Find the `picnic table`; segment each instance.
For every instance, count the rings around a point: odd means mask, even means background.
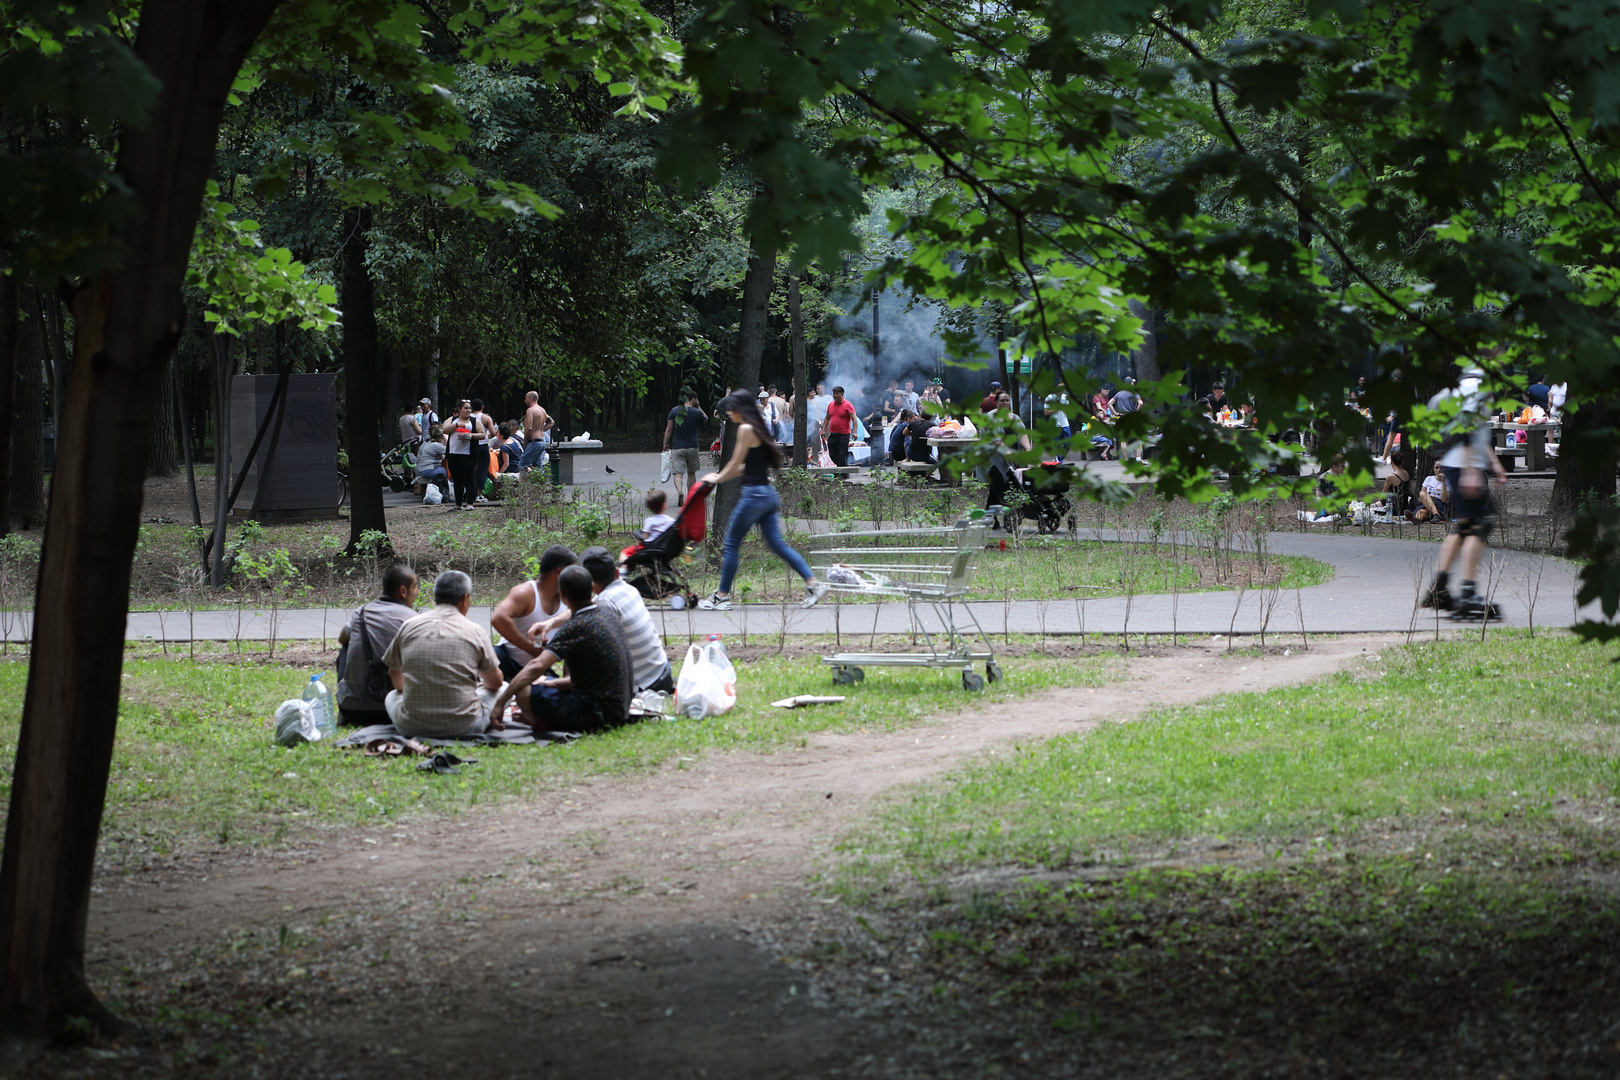
[[[554,442],[548,445],[547,451],[551,456],[552,482],[558,486],[575,484],[574,471],[574,454],[581,452],[601,449],[604,445],[599,439],[567,442]]]
[[[1512,431],[1529,432],[1528,438],[1524,444],[1523,451],[1527,469],[1534,471],[1546,469],[1546,442],[1549,431],[1562,431],[1560,422],[1521,423],[1514,421],[1492,421],[1493,441],[1499,456],[1503,458],[1504,469],[1511,471],[1519,448],[1509,451],[1506,445],[1506,433]]]
[[[961,476],[959,472],[954,472],[946,467],[947,458],[950,454],[957,453],[976,445],[978,439],[951,438],[927,438],[928,446],[938,449],[938,471],[943,482],[950,487],[961,487]]]

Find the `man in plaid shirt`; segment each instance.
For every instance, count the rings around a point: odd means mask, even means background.
[[[385,697],[385,710],[395,726],[406,736],[446,738],[479,733],[503,726],[500,716],[492,719],[492,705],[503,684],[499,667],[488,633],[467,618],[472,583],[468,574],[452,570],[441,573],[434,582],[434,608],[403,623],[384,657],[395,689]]]

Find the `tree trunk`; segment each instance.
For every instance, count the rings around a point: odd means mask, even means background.
[[[4,429],[0,431],[0,536],[9,531],[11,439],[10,434],[13,413],[15,360],[20,347],[21,323],[19,316],[20,293],[15,272],[0,276],[0,423]]]
[[[733,365],[734,387],[752,395],[757,387],[765,339],[770,296],[774,280],[776,251],[773,245],[763,251],[756,246],[750,257],[744,283],[740,327]],[[734,479],[719,486],[715,493],[714,518],[716,533],[722,533],[735,507],[740,491],[741,479]],[[722,465],[729,455],[734,435],[733,426],[722,417],[722,458],[716,465]]]
[[[52,291],[45,297],[47,312],[47,324],[50,364],[49,373],[53,431],[59,443],[60,438],[62,406],[71,360],[66,344],[62,300]]]
[[[115,1033],[127,1026],[98,1003],[84,979],[84,944],[96,850],[116,729],[132,558],[137,541],[152,415],[164,372],[185,322],[181,287],[228,92],[249,49],[275,9],[276,0],[149,0],[143,5],[134,51],[163,88],[146,123],[122,130],[116,170],[133,195],[132,211],[111,235],[123,254],[119,265],[79,290],[74,299],[75,358],[63,409],[63,425],[38,573],[30,664],[0,870],[0,1031],[13,1050],[51,1038],[71,1023]]]
[[[787,299],[790,322],[790,341],[794,400],[795,404],[792,461],[793,467],[804,467],[807,463],[806,355],[801,302],[797,267],[789,271],[787,287]]]
[[[357,552],[362,534],[369,531],[387,532],[383,499],[378,407],[378,338],[373,285],[366,262],[372,211],[365,206],[346,211],[342,234],[348,238],[342,251],[342,343],[344,359],[345,407],[344,428],[349,464],[350,510],[349,553]]]
[[[13,529],[34,529],[43,523],[45,498],[43,437],[46,412],[44,375],[47,346],[45,319],[39,289],[25,285],[19,291],[21,321],[15,351],[13,417],[11,436],[9,524]]]
[[[1129,311],[1143,321],[1143,336],[1141,346],[1132,353],[1134,376],[1140,381],[1146,382],[1157,381],[1162,375],[1157,356],[1157,345],[1156,312],[1138,300],[1132,300],[1128,302]]]
[[[776,251],[773,245],[766,249],[755,249],[750,258],[744,282],[740,327],[733,368],[737,387],[750,394],[754,393],[759,382],[760,368],[766,335],[770,298],[774,282]]]
[[[381,415],[386,428],[384,438],[384,445],[394,445],[398,433],[398,418],[406,411],[400,402],[402,377],[403,357],[397,350],[390,349],[387,354],[384,367],[382,400],[383,406]]]
[[[173,475],[178,470],[178,453],[173,393],[159,393],[153,420],[153,428],[148,465],[148,477],[165,477]],[[167,385],[170,381],[166,372],[163,380]]]
[[[1616,497],[1617,472],[1615,454],[1614,423],[1620,412],[1613,401],[1592,401],[1565,412],[1551,506],[1554,512],[1567,522],[1588,499],[1611,503]]]
[[[217,331],[212,337],[215,440],[215,478],[212,544],[208,556],[211,586],[221,589],[226,583],[226,569],[224,561],[233,467],[230,395],[236,364],[233,336]]]

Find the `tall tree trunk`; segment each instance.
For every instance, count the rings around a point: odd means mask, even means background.
[[[1553,512],[1568,521],[1588,499],[1611,503],[1616,497],[1617,473],[1615,453],[1616,441],[1616,421],[1620,416],[1620,409],[1613,400],[1588,402],[1564,413],[1559,456],[1557,460],[1552,501]]]
[[[153,427],[147,474],[152,477],[166,477],[174,474],[178,467],[177,430],[173,394],[165,392],[159,394],[153,419]],[[166,371],[164,381],[167,385],[170,380]]]
[[[39,289],[25,285],[19,291],[21,322],[15,351],[13,417],[11,429],[10,490],[9,522],[12,528],[31,529],[43,524],[45,506],[43,434],[46,411],[44,376],[47,347],[45,319]]]
[[[744,283],[739,333],[733,361],[733,386],[752,395],[758,383],[766,330],[770,296],[774,280],[776,253],[774,245],[762,250],[756,243],[750,257]],[[715,493],[714,512],[715,532],[721,535],[733,512],[740,493],[741,479],[734,479],[719,486]],[[721,465],[729,456],[734,436],[733,425],[721,416],[722,430]]]
[[[208,554],[211,585],[221,589],[226,583],[226,569],[224,561],[233,467],[231,419],[231,388],[236,368],[235,337],[217,331],[211,338],[213,365],[215,451],[214,456],[215,477],[212,546]]]
[[[792,463],[793,467],[804,467],[807,463],[807,446],[806,367],[805,344],[798,271],[795,267],[790,269],[787,285],[787,299],[790,322],[790,341],[794,402],[795,400]]]
[[[142,8],[134,51],[163,88],[146,123],[121,131],[116,171],[133,194],[131,212],[112,234],[124,254],[118,267],[86,285],[74,297],[75,359],[64,404],[63,428],[41,552],[28,676],[0,872],[0,1034],[13,1049],[51,1038],[71,1023],[114,1032],[126,1025],[97,1002],[84,977],[84,944],[96,850],[116,729],[132,559],[137,541],[152,414],[164,371],[185,322],[181,287],[227,95],[249,49],[276,7],[276,0],[148,0]]]
[[[11,430],[13,413],[15,364],[22,331],[19,309],[20,293],[15,272],[0,276],[0,425],[4,426],[0,433],[0,536],[10,531],[10,514]]]
[[[357,552],[362,534],[368,531],[387,532],[382,491],[378,405],[378,340],[373,284],[366,261],[372,213],[367,206],[346,210],[342,234],[347,237],[342,254],[342,343],[344,359],[345,407],[345,439],[349,462],[350,526],[349,553]]]
[[[393,445],[398,434],[398,419],[405,411],[400,401],[402,377],[403,358],[397,350],[390,349],[387,354],[384,366],[382,401],[383,405],[382,413],[383,423],[389,426],[384,437],[384,445]]]
[[[1155,381],[1162,377],[1157,352],[1158,341],[1156,323],[1156,312],[1137,300],[1128,301],[1129,311],[1143,321],[1143,336],[1141,346],[1132,353],[1134,376],[1142,382]]]

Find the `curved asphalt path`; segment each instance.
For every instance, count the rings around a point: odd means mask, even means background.
[[[961,609],[967,606],[987,633],[1259,634],[1264,623],[1267,634],[1431,631],[1466,626],[1416,607],[1417,592],[1429,582],[1439,547],[1432,542],[1369,537],[1356,533],[1270,533],[1267,548],[1274,554],[1307,556],[1330,564],[1336,573],[1329,583],[1298,590],[1139,595],[1129,598],[1000,601],[986,598],[954,606],[958,623],[969,624]],[[776,605],[738,605],[726,613],[651,609],[668,639],[718,634],[767,638],[780,633],[848,636],[852,649],[867,635],[905,633],[912,627],[905,603],[895,599],[879,604],[841,600],[833,593],[810,611]],[[273,628],[277,640],[331,640],[349,616],[349,609],[286,609],[275,614],[262,610],[132,613],[126,624],[127,640],[267,640]],[[1481,566],[1481,590],[1490,589],[1504,613],[1500,626],[1568,626],[1575,618],[1576,565],[1564,560],[1513,551],[1487,550]],[[0,629],[10,641],[27,641],[30,617],[0,613]],[[1085,530],[1082,539],[1118,540],[1111,530]],[[470,613],[481,625],[488,625],[489,608],[477,607]],[[1580,614],[1597,618],[1595,604]]]

